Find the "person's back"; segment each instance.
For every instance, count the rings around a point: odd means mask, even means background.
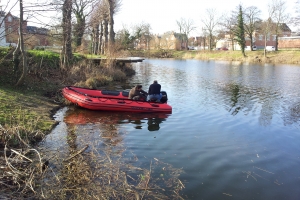
[[[161,86],[161,85],[156,82],[158,81],[154,81],[154,83],[150,85],[148,93],[149,95],[153,95],[160,94]]]
[[[158,100],[156,101],[160,101],[160,100],[162,96],[160,92],[161,92],[161,85],[159,84],[158,83],[156,79],[149,87],[147,100],[149,101],[153,99]]]

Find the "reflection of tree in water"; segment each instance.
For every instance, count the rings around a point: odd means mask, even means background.
[[[284,117],[284,121],[285,125],[289,124],[298,123],[299,126],[300,124],[300,102],[296,102],[298,103],[295,103],[289,107],[285,113]]]
[[[225,101],[227,101],[229,106],[228,110],[232,115],[236,115],[237,114],[241,111],[243,110],[246,114],[250,111],[252,110],[254,104],[251,92],[246,88],[234,83],[226,85],[223,89],[222,87],[223,94],[225,97]],[[221,100],[223,99],[222,97]]]
[[[228,111],[233,115],[235,115],[242,111],[246,115],[251,111],[256,111],[256,109],[260,107],[258,106],[255,107],[255,103],[261,105],[260,115],[259,116],[259,120],[260,124],[265,126],[271,124],[272,119],[274,114],[276,114],[277,110],[276,108],[279,106],[280,93],[276,91],[272,91],[262,88],[249,88],[241,86],[237,84],[231,83],[222,88],[223,95],[225,95],[225,99],[228,103],[229,107]]]
[[[231,115],[236,115],[239,111],[241,108],[240,104],[239,106],[238,103],[238,99],[240,96],[240,89],[239,85],[234,84],[230,84],[230,86],[229,86],[232,93],[231,96],[231,107],[229,111],[233,114]]]
[[[76,126],[74,125],[71,125],[67,126],[67,143],[69,146],[69,150],[72,154],[72,150],[73,151],[77,149],[76,140],[77,139],[76,132]]]
[[[80,124],[69,124],[68,135],[66,139],[71,153],[63,160],[57,153],[56,157],[50,159],[50,162],[57,166],[62,167],[50,168],[45,173],[42,185],[43,191],[43,198],[48,199],[183,199],[180,195],[181,190],[185,187],[179,179],[180,174],[183,173],[182,169],[173,168],[170,164],[164,163],[155,158],[149,159],[146,168],[140,168],[145,165],[145,158],[140,159],[131,150],[129,153],[123,143],[123,139],[126,135],[126,132],[121,130],[119,126],[120,120],[124,123],[130,123],[134,121],[125,119],[112,116],[104,116],[95,119],[92,124],[90,119],[85,125],[82,119],[78,119],[80,115],[74,115],[75,119],[65,119],[69,122],[80,122]],[[140,122],[134,120],[135,124]],[[157,121],[155,123],[159,124],[161,122]],[[150,120],[156,120],[154,117]]]
[[[275,114],[274,111],[275,104],[273,103],[272,99],[265,98],[263,102],[262,101],[261,113],[260,111],[259,121],[261,125],[266,126],[270,125],[274,114]]]

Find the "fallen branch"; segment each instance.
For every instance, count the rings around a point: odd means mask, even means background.
[[[31,162],[32,162],[32,160],[23,155],[15,150],[11,149],[10,148],[11,151],[26,159]]]
[[[64,160],[65,161],[67,161],[73,158],[78,155],[84,151],[88,148],[88,145],[86,145],[86,146],[76,153],[70,157]]]

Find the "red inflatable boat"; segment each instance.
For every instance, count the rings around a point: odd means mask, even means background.
[[[129,91],[119,91],[101,90],[97,90],[78,87],[73,86],[69,86],[62,89],[62,93],[65,98],[71,102],[81,107],[92,110],[100,110],[117,111],[140,112],[159,112],[172,113],[172,107],[167,104],[167,95],[165,91],[161,92],[163,96],[161,102],[157,102],[135,101],[128,98]]]

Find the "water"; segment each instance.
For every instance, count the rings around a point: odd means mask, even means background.
[[[81,131],[77,136],[77,141],[97,140],[97,135],[101,134],[103,126],[114,125],[123,133],[122,142],[126,147],[126,151],[122,154],[130,156],[133,151],[142,166],[149,167],[149,160],[156,158],[177,168],[183,170],[179,178],[186,187],[180,192],[185,199],[300,199],[300,191],[298,187],[300,183],[300,130],[300,66],[282,65],[253,65],[237,63],[190,60],[147,59],[143,62],[133,65],[137,73],[130,81],[131,85],[141,83],[145,90],[156,79],[168,95],[169,103],[174,108],[171,115],[160,115],[156,114],[148,115],[125,113],[96,112],[77,109],[71,111],[66,108],[60,112],[61,123],[46,140],[43,147],[48,154],[59,151],[68,152],[68,146],[65,140],[68,124],[77,124]]]

